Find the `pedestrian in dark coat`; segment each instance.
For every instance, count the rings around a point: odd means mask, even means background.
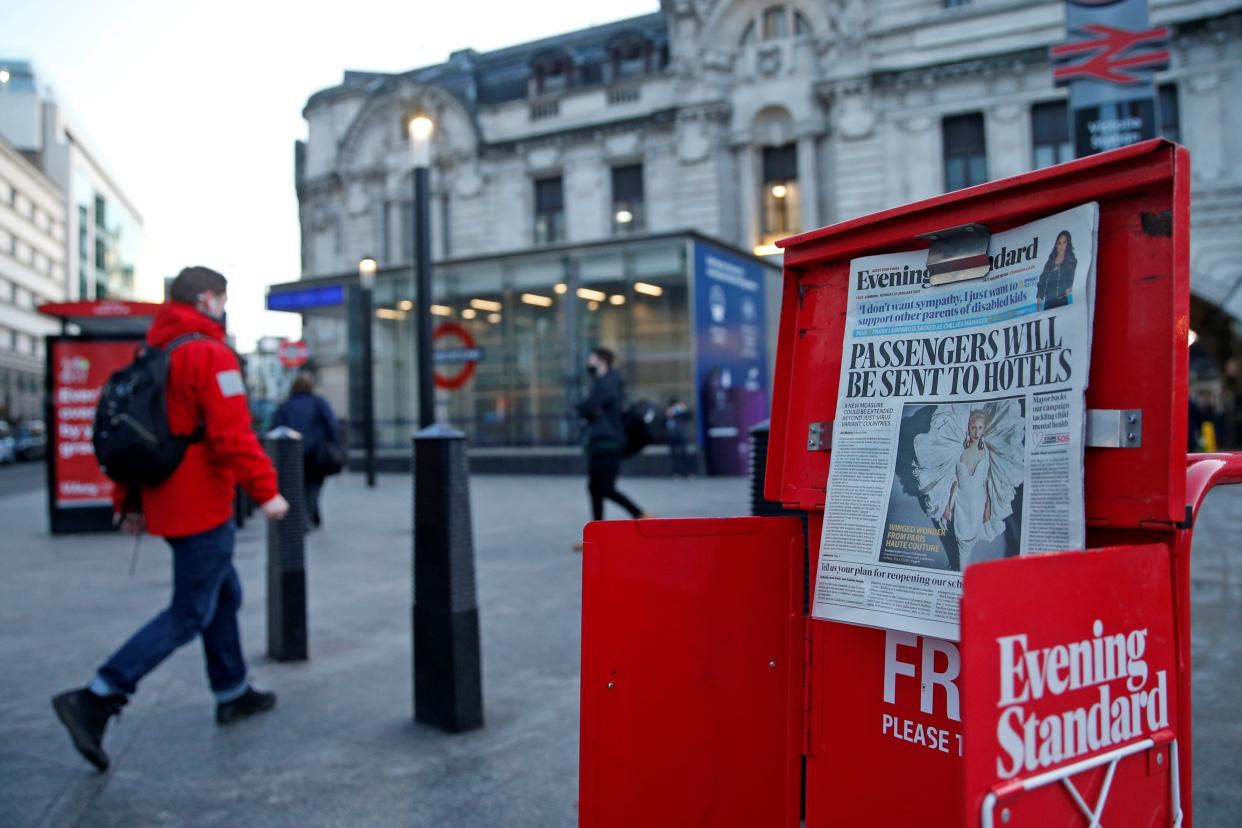
[[[325,477],[339,471],[340,444],[337,420],[328,401],[314,392],[314,376],[307,372],[300,372],[292,383],[290,396],[276,411],[273,420],[273,427],[286,426],[300,433],[303,439],[305,496],[310,525],[316,528],[322,525],[320,496]]]
[[[686,404],[675,398],[671,398],[665,411],[665,425],[672,466],[673,477],[690,477],[693,473],[693,465],[689,456],[686,429],[689,418],[689,411]]]
[[[592,379],[589,393],[576,406],[577,413],[585,422],[584,446],[588,463],[588,487],[594,520],[603,520],[605,499],[611,500],[621,506],[634,518],[645,517],[643,510],[616,488],[626,443],[626,433],[623,420],[624,386],[620,373],[614,368],[615,354],[606,348],[594,348],[589,355],[586,368]]]

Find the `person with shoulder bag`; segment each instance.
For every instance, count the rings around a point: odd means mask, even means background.
[[[316,529],[323,524],[319,500],[325,478],[340,473],[345,463],[344,453],[339,441],[339,432],[336,418],[328,401],[314,392],[314,376],[308,372],[300,372],[291,386],[290,397],[274,412],[273,427],[286,426],[300,433],[303,439],[305,493],[309,525]]]
[[[614,368],[615,356],[611,350],[596,346],[588,355],[586,367],[591,383],[589,393],[576,404],[576,412],[584,422],[584,449],[587,456],[588,484],[593,520],[603,520],[605,499],[611,500],[623,508],[633,518],[643,518],[651,516],[615,487],[623,459],[641,449],[645,442],[631,448],[631,435],[627,433],[624,385],[619,371]],[[574,551],[582,552],[582,543],[573,544]],[[644,427],[649,423],[634,423]]]

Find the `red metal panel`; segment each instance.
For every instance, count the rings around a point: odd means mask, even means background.
[[[792,274],[787,268],[770,433],[765,497],[807,511],[823,508],[829,467],[829,452],[807,452],[808,424],[834,419],[845,321],[848,280],[848,259],[810,266]],[[818,535],[811,540],[817,546]]]
[[[799,236],[784,242],[787,286],[779,336],[767,488],[769,495],[800,508],[822,508],[828,463],[827,453],[806,451],[807,424],[834,419],[849,259],[859,256],[925,247],[916,235],[970,222],[982,222],[997,232],[1090,200],[1100,201],[1101,216],[1094,336],[1088,408],[1142,408],[1144,420],[1142,448],[1086,451],[1086,509],[1089,523],[1118,526],[1171,525],[1184,520],[1185,492],[1182,455],[1186,413],[1189,221],[1188,154],[1165,141],[1151,141],[886,211]]]
[[[949,828],[962,825],[961,796],[963,776],[960,705],[959,649],[954,642],[865,627],[814,620],[808,622],[811,639],[809,737],[807,764],[806,828],[821,828],[918,825],[922,828]],[[813,514],[808,531],[817,538],[823,514]]]
[[[803,541],[799,521],[790,517],[595,522],[586,527],[584,542],[580,776],[580,824],[592,828],[607,826],[797,826],[799,819],[799,770],[803,728]]]
[[[966,742],[966,825],[978,825],[988,791],[1002,796],[993,809],[997,826],[1081,825],[1080,809],[1060,782],[1023,793],[1021,781],[1153,736],[1162,745],[1119,761],[1102,814],[1105,824],[1147,825],[1172,824],[1169,739],[1180,735],[1179,695],[1189,692],[1189,670],[1182,672],[1176,658],[1169,548],[1162,544],[1146,544],[982,563],[966,569],[962,632]],[[1072,778],[1087,805],[1094,806],[1107,774],[1103,766]],[[1056,600],[1067,584],[1091,585],[1085,600]],[[1190,762],[1188,744],[1181,748],[1183,761]],[[1189,801],[1189,787],[1182,792],[1183,806]]]

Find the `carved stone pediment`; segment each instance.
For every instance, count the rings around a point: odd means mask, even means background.
[[[834,133],[846,139],[862,139],[870,136],[875,128],[877,117],[872,103],[870,82],[863,78],[854,78],[846,80],[823,83],[816,85],[816,93],[829,109],[829,117]]]
[[[607,136],[604,141],[604,150],[605,156],[610,158],[625,157],[631,157],[639,154],[642,148],[641,138],[639,132],[624,132]]]
[[[459,198],[472,198],[477,196],[482,192],[484,181],[479,171],[477,162],[473,161],[457,165],[454,169],[451,178],[453,193]]]
[[[416,113],[426,114],[436,123],[432,139],[432,156],[439,160],[475,156],[480,139],[477,124],[461,102],[449,92],[437,86],[419,84],[405,78],[401,83],[374,93],[358,113],[340,143],[338,156],[340,169],[356,171],[377,165],[396,164],[403,167],[407,162],[403,156],[408,140],[403,133],[402,123]]]
[[[678,111],[676,123],[675,140],[677,156],[684,163],[695,163],[706,159],[711,153],[716,133],[728,120],[732,110],[727,103],[717,101],[684,107]]]
[[[759,75],[766,77],[772,77],[780,74],[783,64],[783,50],[779,44],[773,44],[756,49],[756,69]]]
[[[527,170],[534,172],[554,168],[560,165],[561,155],[559,146],[554,144],[542,144],[528,149],[525,158]]]

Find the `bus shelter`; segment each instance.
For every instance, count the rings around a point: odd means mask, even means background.
[[[100,392],[112,373],[131,362],[161,304],[111,300],[44,304],[37,310],[62,321],[62,333],[46,337],[45,399],[48,442],[46,455],[49,528],[52,534],[103,531],[112,529],[112,482],[97,464],[92,443],[94,415]]]

